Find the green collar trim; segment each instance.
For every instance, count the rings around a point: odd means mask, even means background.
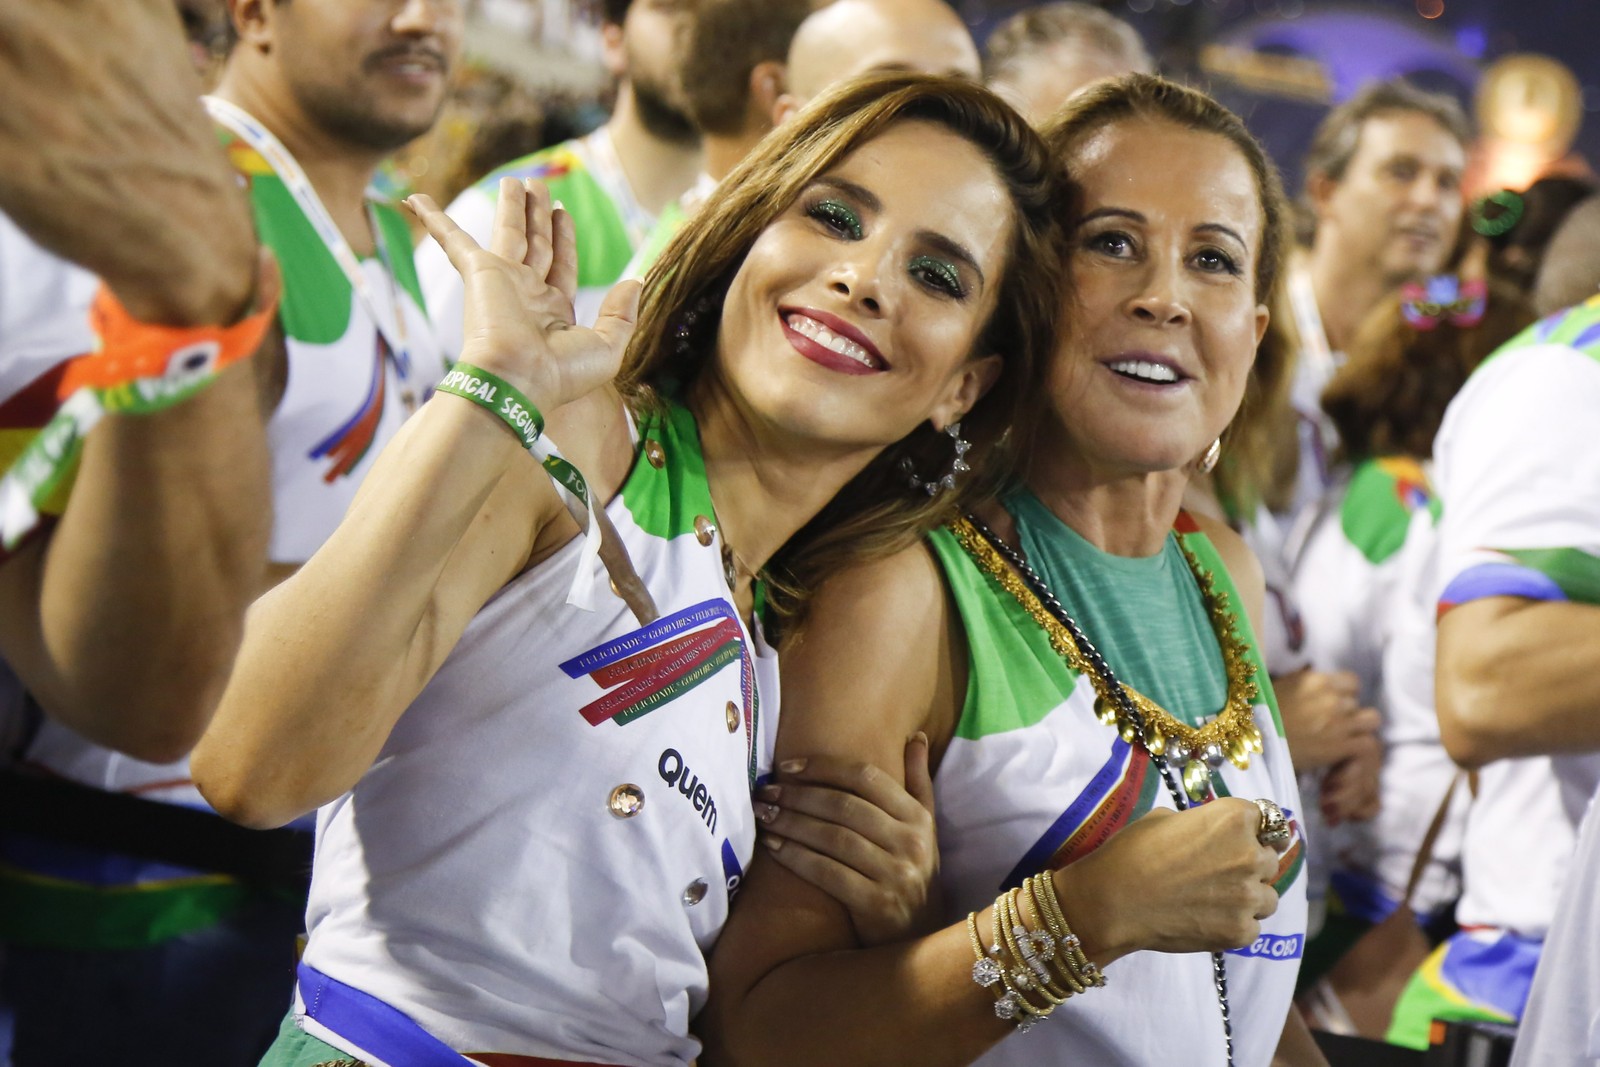
[[[623,500],[638,527],[652,535],[668,540],[696,532],[695,519],[700,517],[716,521],[696,419],[684,405],[664,397],[658,406],[640,415],[638,425],[638,445],[634,465],[622,489]]]

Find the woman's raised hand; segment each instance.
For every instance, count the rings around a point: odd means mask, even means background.
[[[1272,884],[1279,871],[1281,855],[1258,841],[1262,813],[1253,802],[1238,798],[1221,798],[1183,812],[1156,809],[1115,834],[1099,848],[1054,874],[1063,910],[1090,957],[1100,963],[1140,949],[1171,952],[1219,951],[1249,946],[1260,934],[1260,921],[1274,913],[1279,901]]]
[[[905,745],[905,787],[874,765],[830,757],[813,757],[780,765],[778,780],[756,792],[762,839],[772,859],[834,898],[848,910],[859,941],[868,946],[900,941],[930,926],[936,910],[934,880],[939,866],[927,737],[920,732]]]
[[[593,329],[574,325],[578,265],[572,216],[552,203],[548,189],[538,181],[503,178],[489,247],[482,247],[442,211],[430,197],[418,193],[405,201],[461,275],[465,286],[464,333],[461,359],[507,379],[547,413],[614,379],[634,328],[639,292],[638,282],[620,282],[606,297]]]

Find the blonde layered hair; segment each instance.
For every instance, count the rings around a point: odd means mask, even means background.
[[[969,473],[958,480],[956,490],[932,496],[911,488],[899,467],[907,459],[924,479],[947,471],[953,459],[951,440],[927,423],[883,451],[773,557],[764,572],[778,616],[798,621],[810,596],[826,576],[845,567],[899,551],[957,513],[994,494],[1015,470],[1011,429],[1036,415],[1039,355],[1054,351],[1061,282],[1063,177],[1043,142],[1012,109],[983,87],[957,79],[894,73],[849,80],[813,100],[799,115],[773,132],[725,179],[702,210],[681,229],[647,277],[639,320],[618,383],[636,410],[657,403],[657,390],[686,390],[715,357],[723,296],[758,235],[816,180],[856,149],[900,122],[921,121],[941,127],[972,143],[990,161],[1010,197],[1012,230],[996,304],[970,357],[1000,354],[1003,366],[994,385],[962,419],[963,434],[972,444]]]
[[[1154,75],[1137,73],[1098,82],[1077,95],[1048,121],[1041,132],[1049,146],[1070,172],[1072,162],[1087,141],[1102,130],[1126,121],[1150,120],[1167,122],[1182,128],[1224,137],[1239,151],[1254,175],[1263,228],[1255,263],[1254,290],[1258,303],[1267,303],[1286,254],[1290,229],[1289,209],[1277,169],[1266,152],[1237,115],[1207,95]]]

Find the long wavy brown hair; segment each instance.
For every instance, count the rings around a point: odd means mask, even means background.
[[[912,488],[900,468],[906,458],[924,479],[947,471],[954,457],[950,439],[927,423],[883,451],[769,561],[763,572],[779,619],[798,624],[810,595],[827,575],[855,563],[888,555],[914,542],[948,518],[997,492],[1015,470],[1014,427],[1026,427],[1038,413],[1040,356],[1054,351],[1062,281],[1064,178],[1040,137],[1009,107],[983,87],[958,79],[895,73],[853,79],[812,100],[801,113],[768,136],[720,185],[706,205],[679,231],[647,276],[638,324],[617,383],[631,406],[640,411],[659,403],[658,391],[684,391],[712,363],[726,290],[758,235],[816,179],[854,150],[902,121],[924,121],[946,128],[984,152],[1010,196],[1012,232],[995,307],[970,357],[1000,353],[1003,366],[994,385],[961,420],[963,434],[973,445],[966,459],[972,468],[952,491],[932,496]]]
[[[1322,407],[1338,429],[1343,457],[1353,460],[1392,455],[1429,459],[1446,408],[1477,365],[1536,319],[1532,307],[1513,285],[1490,279],[1484,316],[1475,326],[1456,325],[1447,320],[1426,331],[1408,325],[1402,313],[1402,297],[1391,293],[1367,315],[1347,351],[1346,361],[1324,389]]]

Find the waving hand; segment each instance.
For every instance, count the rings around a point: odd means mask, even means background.
[[[546,412],[578,398],[613,379],[634,326],[639,290],[637,282],[623,282],[609,292],[593,329],[574,325],[573,303],[577,284],[577,258],[572,217],[553,205],[547,188],[535,180],[501,179],[496,217],[487,249],[481,246],[424,194],[414,195],[405,201],[444,250],[465,285],[464,336],[461,359],[509,380]]]

